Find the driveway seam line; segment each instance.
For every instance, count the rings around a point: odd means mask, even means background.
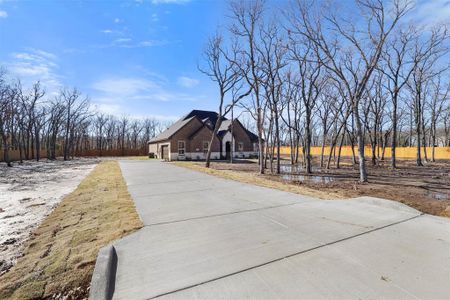
[[[138,184],[138,183],[127,185],[127,187],[130,186],[140,186],[149,185],[162,184],[166,183],[181,182],[190,182],[195,181],[208,180],[211,178],[198,178],[196,179],[175,180],[171,180],[162,182],[153,182]]]
[[[162,222],[145,225],[142,227],[150,227],[155,226],[164,225],[182,222],[193,220],[197,220],[202,219],[211,218],[230,215],[242,213],[255,211],[259,211],[269,209],[282,207],[296,205],[304,204],[307,202],[301,202],[297,203],[292,203],[273,206],[257,208],[237,211],[220,214],[217,214],[205,216],[196,217],[173,221]]]
[[[169,192],[154,194],[149,194],[139,195],[139,197],[155,197],[159,196],[170,195],[183,194],[193,192],[199,192],[211,190],[217,189],[214,187],[210,188],[208,188],[196,190],[188,191],[173,192]],[[133,196],[132,193],[131,195]],[[133,199],[134,201],[134,198]]]
[[[364,235],[380,230],[403,223],[404,223],[422,216],[425,214],[423,213],[418,214],[418,215],[405,219],[373,229],[351,236],[340,239],[327,243],[320,245],[291,254],[263,263],[250,267],[234,272],[211,279],[195,284],[168,292],[157,295],[146,299],[148,300],[172,294],[195,287],[229,277],[251,270],[255,269],[298,255],[332,245]]]

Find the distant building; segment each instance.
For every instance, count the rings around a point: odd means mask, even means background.
[[[149,150],[149,154],[161,159],[170,160],[204,160],[206,156],[213,131],[218,118],[218,113],[210,111],[194,110],[176,122],[163,132],[148,142]],[[231,120],[223,118],[222,123],[216,136],[213,141],[211,159],[229,159],[233,152],[233,157],[242,158],[256,157],[258,154],[258,137],[253,133],[248,130],[236,119],[233,122],[233,127]],[[231,130],[233,131],[234,140],[233,138],[234,145],[232,145]]]

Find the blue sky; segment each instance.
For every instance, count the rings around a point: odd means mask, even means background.
[[[215,85],[197,70],[197,63],[201,61],[201,52],[208,37],[215,31],[217,26],[226,23],[227,1],[196,0],[62,1],[52,0],[30,1],[20,1],[0,0],[0,65],[6,66],[11,76],[21,78],[25,86],[39,79],[45,85],[50,97],[64,86],[75,86],[90,97],[97,109],[107,113],[140,117],[152,116],[161,119],[174,119],[193,108],[214,110],[217,106],[217,95]],[[413,15],[425,23],[450,16],[450,0],[422,0]]]
[[[84,93],[89,95],[93,103],[102,111],[119,115],[123,114],[137,116],[153,116],[172,119],[192,108],[215,109],[215,86],[197,70],[197,64],[201,58],[201,52],[207,38],[223,20],[226,4],[221,1],[83,1],[48,1],[5,1],[0,3],[0,9],[6,16],[0,18],[0,64],[7,67],[9,73],[22,79],[25,86],[34,80],[41,79],[49,92],[55,92],[62,86],[76,86]]]

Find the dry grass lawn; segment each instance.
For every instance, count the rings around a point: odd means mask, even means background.
[[[54,298],[82,299],[87,297],[91,278],[99,249],[112,241],[122,237],[140,228],[142,224],[137,214],[132,200],[128,192],[117,161],[104,161],[97,165],[93,171],[81,182],[77,189],[63,199],[50,215],[45,219],[33,234],[25,246],[24,255],[11,270],[0,278],[0,299],[25,299]]]
[[[260,175],[254,172],[244,172],[231,170],[208,168],[204,167],[204,162],[178,161],[173,163],[173,164],[212,175],[224,178],[265,187],[277,189],[284,191],[290,192],[322,199],[335,199],[344,198],[341,194],[335,193],[329,191],[325,192],[304,186],[300,185],[295,185],[283,182],[273,180],[264,175]]]
[[[369,183],[358,183],[359,173],[358,166],[353,165],[347,157],[341,164],[341,168],[322,169],[316,168],[312,176],[305,176],[303,169],[284,169],[281,175],[271,174],[270,170],[266,170],[267,174],[262,175],[258,174],[258,166],[255,161],[247,160],[240,160],[232,164],[225,162],[213,162],[210,169],[204,167],[204,162],[175,162],[177,165],[221,177],[243,182],[325,199],[353,198],[363,196],[370,196],[388,199],[400,202],[428,214],[446,217],[450,217],[450,166],[449,161],[441,161],[429,163],[422,167],[415,166],[414,161],[406,160],[398,161],[398,169],[392,170],[388,165],[390,161],[380,161],[376,167],[368,164],[369,178]],[[291,167],[287,161],[283,161],[282,166]]]

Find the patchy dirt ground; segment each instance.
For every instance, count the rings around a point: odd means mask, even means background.
[[[39,162],[27,161],[22,164],[16,163],[10,168],[1,162],[0,166],[0,275],[9,270],[21,255],[24,242],[28,239],[31,233],[56,206],[64,196],[72,192],[99,161],[95,159],[84,158],[68,161],[56,160],[58,161],[43,160]]]
[[[332,167],[328,170],[315,168],[313,176],[306,176],[301,165],[291,166],[288,160],[282,160],[281,175],[271,174],[270,169],[266,170],[266,175],[257,175],[258,167],[255,161],[239,161],[233,164],[222,162],[215,162],[211,164],[212,169],[243,173],[247,174],[247,179],[251,173],[254,178],[263,178],[300,188],[299,194],[303,188],[309,195],[311,190],[315,190],[322,199],[327,193],[329,198],[348,198],[366,195],[398,201],[408,205],[428,214],[450,217],[450,161],[440,161],[433,163],[428,163],[421,167],[416,166],[414,161],[406,160],[398,162],[398,169],[393,170],[389,166],[389,161],[382,161],[376,166],[372,166],[370,161],[367,162],[369,177],[369,183],[358,183],[359,174],[358,167],[351,164],[349,159],[344,158],[339,169]],[[205,163],[195,162],[189,162],[196,166],[201,166]],[[314,161],[313,165],[318,165],[319,161]]]
[[[74,191],[64,197],[54,210],[40,224],[25,243],[23,249],[23,254],[9,271],[0,276],[0,299],[88,299],[90,283],[98,251],[102,247],[119,238],[142,227],[142,225],[126,186],[118,162],[113,160],[108,160],[100,163],[85,177]],[[89,167],[88,161],[85,165],[78,165],[79,168]],[[57,178],[58,184],[62,184],[61,180]]]

